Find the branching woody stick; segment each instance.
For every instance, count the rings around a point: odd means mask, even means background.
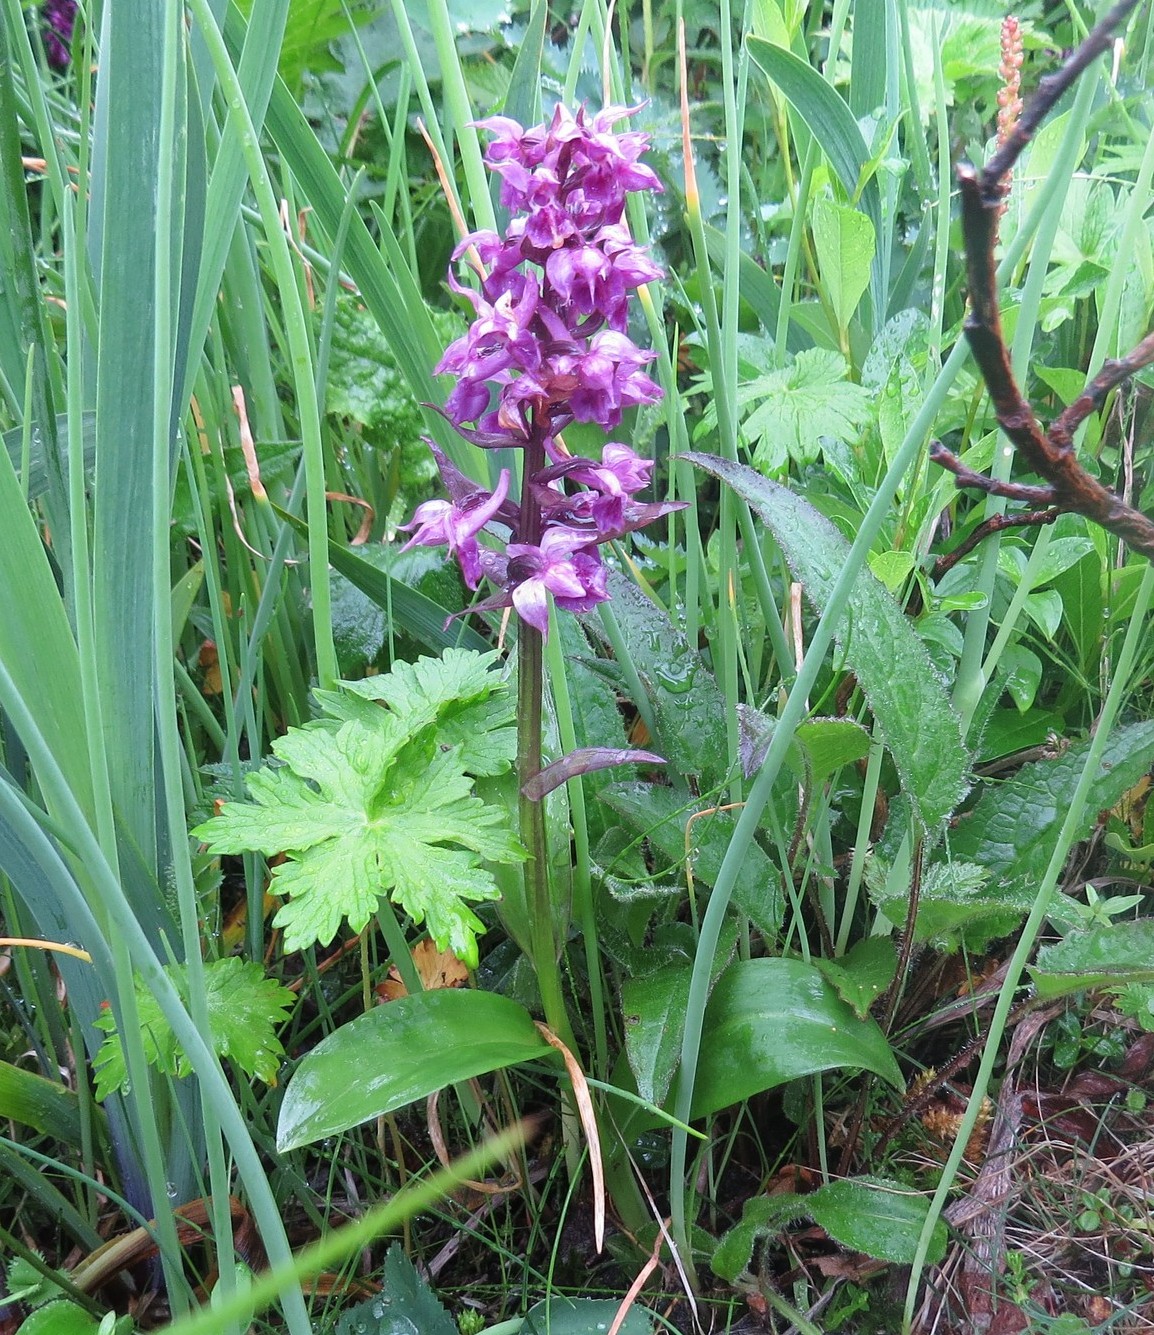
[[[958,168],[970,303],[964,330],[993,403],[997,421],[1033,471],[1045,480],[1043,486],[1004,482],[973,472],[937,441],[930,446],[930,458],[954,474],[959,488],[971,488],[1027,504],[1034,510],[1048,508],[1081,514],[1125,541],[1131,547],[1154,561],[1154,521],[1125,503],[1078,464],[1072,442],[1075,431],[1088,416],[1101,407],[1110,391],[1154,360],[1154,332],[1146,337],[1129,355],[1117,360],[1108,360],[1079,397],[1044,431],[1015,381],[1000,321],[994,255],[998,217],[1005,198],[1003,186],[1015,163],[1051,109],[1095,58],[1107,50],[1113,35],[1140,1],[1120,0],[1058,71],[1044,78],[1016,124],[981,171],[965,163]]]

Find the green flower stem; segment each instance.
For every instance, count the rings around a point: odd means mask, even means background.
[[[559,944],[555,937],[543,802],[525,797],[524,785],[542,770],[543,686],[543,636],[523,619],[519,623],[518,646],[517,774],[521,841],[529,855],[524,865],[526,903],[531,916],[530,942],[533,965],[538,981],[546,1022],[555,1035],[574,1053],[578,1050],[565,1007],[559,959]],[[520,525],[517,542],[539,545],[544,524],[540,507],[532,501],[529,480],[545,467],[544,438],[535,433],[524,449]]]

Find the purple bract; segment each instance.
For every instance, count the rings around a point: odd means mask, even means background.
[[[480,269],[480,291],[465,287],[450,273],[449,284],[472,304],[475,317],[467,333],[450,345],[434,370],[456,377],[443,413],[464,438],[483,448],[521,448],[526,454],[520,505],[509,502],[507,470],[492,494],[470,482],[433,446],[451,501],[426,501],[406,527],[412,545],[447,545],[472,589],[485,577],[500,590],[478,607],[514,607],[525,623],[546,635],[549,622],[549,596],[562,609],[585,612],[608,597],[599,546],[682,507],[675,503],[642,503],[633,498],[648,484],[653,464],[617,441],[605,445],[600,462],[568,455],[559,434],[575,420],[614,429],[627,409],[660,400],[662,391],[644,370],[656,354],[638,348],[627,334],[628,292],[662,275],[660,269],[633,240],[623,216],[628,193],[662,189],[654,171],[639,160],[649,140],[640,132],[613,133],[611,127],[640,108],[611,107],[594,115],[558,106],[550,122],[527,130],[504,116],[477,122],[492,134],[485,161],[501,178],[501,204],[515,213],[503,235],[483,230],[465,238],[453,254]],[[478,543],[478,533],[498,527],[505,552]]]
[[[70,50],[77,10],[76,0],[46,0],[41,6],[42,34],[48,64],[55,69],[64,70],[70,66]]]

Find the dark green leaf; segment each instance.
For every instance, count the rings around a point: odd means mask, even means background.
[[[1154,918],[1144,918],[1132,921],[1104,924],[1085,931],[1073,932],[1058,943],[1042,947],[1030,971],[1040,998],[1048,999],[1092,988],[1118,987],[1131,983],[1154,982]]]
[[[734,963],[719,980],[706,1009],[701,1052],[694,1091],[693,1118],[704,1116],[798,1077],[840,1067],[870,1070],[898,1088],[904,1087],[900,1069],[882,1030],[870,1019],[860,1020],[812,965],[784,958],[761,958]]]
[[[914,1260],[919,1239],[929,1213],[929,1201],[920,1194],[899,1183],[875,1177],[831,1181],[805,1199],[806,1212],[835,1240],[843,1245],[871,1256],[897,1264],[911,1264]],[[935,1225],[926,1261],[932,1265],[939,1263],[944,1255],[948,1238],[945,1224],[939,1220]]]
[[[1069,810],[1090,743],[1086,741],[1072,745],[1058,758],[1027,764],[1009,781],[988,786],[973,809],[950,834],[952,857],[976,863],[988,872],[995,883],[1032,892],[1040,884],[1063,823]],[[1076,836],[1083,839],[1091,831],[1100,811],[1110,808],[1146,773],[1154,759],[1154,721],[1126,724],[1115,729],[1107,742],[1099,771],[1092,784]]]
[[[431,1335],[459,1335],[457,1325],[397,1243],[392,1243],[385,1259],[380,1293],[342,1314],[333,1335]]]
[[[608,1331],[621,1306],[617,1299],[570,1298],[555,1296],[536,1304],[527,1315],[519,1335],[596,1335]],[[633,1306],[619,1329],[619,1335],[653,1335],[654,1325],[643,1308]]]
[[[711,1259],[711,1267],[717,1276],[731,1284],[749,1268],[755,1246],[760,1238],[775,1236],[807,1213],[807,1198],[787,1192],[768,1196],[755,1196],[745,1201],[741,1221],[726,1233],[719,1243]]]
[[[891,936],[867,937],[858,942],[838,960],[815,959],[814,963],[823,975],[835,988],[839,996],[851,1006],[860,1020],[866,1017],[872,1004],[886,989],[894,978],[897,962],[896,948]]]

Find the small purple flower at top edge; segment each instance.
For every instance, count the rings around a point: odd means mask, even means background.
[[[78,5],[75,0],[45,0],[41,7],[42,35],[47,61],[50,67],[59,70],[68,70],[71,58],[70,51]]]

